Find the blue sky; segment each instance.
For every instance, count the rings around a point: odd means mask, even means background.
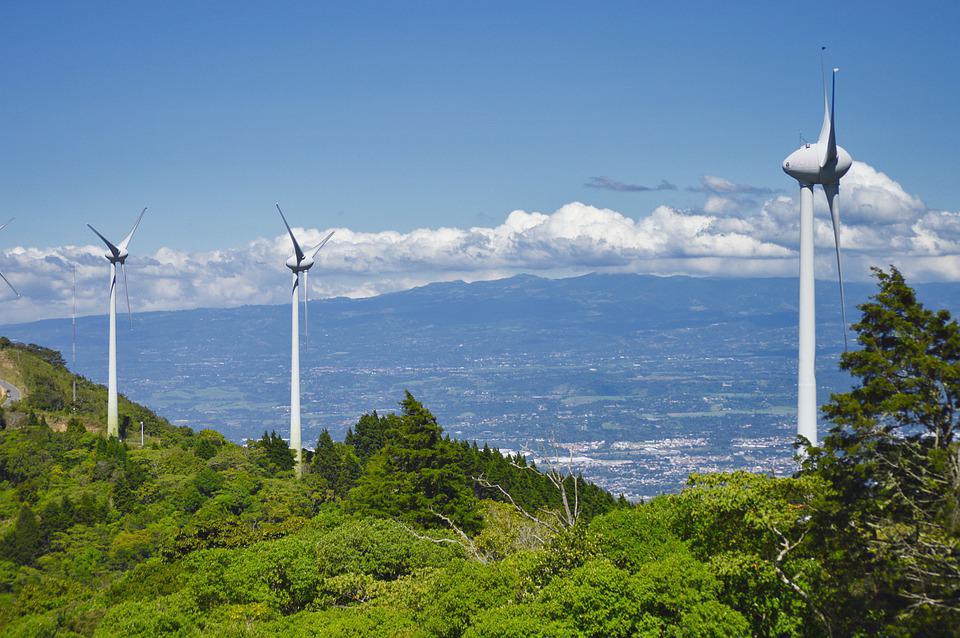
[[[277,230],[271,204],[280,199],[296,223],[374,231],[446,226],[495,225],[514,209],[551,211],[576,200],[641,218],[662,202],[682,208],[699,206],[701,196],[683,191],[707,173],[754,185],[793,190],[778,165],[803,134],[814,139],[820,125],[817,47],[828,44],[828,64],[841,66],[838,104],[839,140],[852,154],[889,174],[932,207],[960,209],[955,153],[960,143],[956,30],[960,17],[956,3],[814,3],[673,3],[369,2],[319,3],[5,3],[0,18],[3,99],[0,103],[0,217],[19,217],[0,237],[4,245],[54,245],[87,242],[85,221],[121,236],[143,204],[152,207],[135,247],[205,250],[235,246]],[[652,186],[665,179],[681,188],[674,192],[616,192],[584,186],[595,175]]]
[[[106,265],[87,222],[119,241],[144,205],[151,209],[131,247],[131,297],[135,310],[154,310],[284,301],[290,245],[272,205],[279,200],[306,245],[337,228],[312,275],[313,296],[368,296],[438,281],[492,279],[524,272],[557,277],[595,271],[728,276],[797,276],[797,188],[779,167],[803,136],[815,140],[822,118],[819,47],[827,45],[827,67],[838,66],[837,139],[857,160],[841,186],[845,275],[863,281],[872,265],[897,264],[911,281],[960,281],[960,182],[956,181],[960,84],[956,31],[960,14],[957,3],[829,2],[785,3],[353,2],[336,3],[6,3],[0,10],[0,219],[18,218],[0,234],[0,270],[24,295],[16,301],[0,286],[0,324],[70,314],[73,266],[77,267],[81,313],[103,313]],[[833,236],[821,195],[817,195],[817,277],[836,279]]]

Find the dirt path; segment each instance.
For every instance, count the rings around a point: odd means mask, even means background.
[[[0,406],[6,405],[9,402],[14,402],[19,401],[22,397],[22,392],[17,387],[2,379],[0,379],[0,387],[5,391],[3,400],[0,402]]]

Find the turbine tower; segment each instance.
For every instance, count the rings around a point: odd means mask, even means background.
[[[824,119],[817,142],[804,144],[785,159],[782,165],[784,171],[800,183],[800,250],[798,400],[797,434],[807,439],[810,445],[817,446],[817,409],[815,367],[815,352],[816,348],[815,325],[814,222],[813,188],[816,183],[823,186],[832,220],[835,243],[845,350],[847,338],[840,247],[840,225],[838,199],[840,180],[851,167],[852,159],[848,152],[837,145],[834,115],[836,74],[840,70],[834,67],[832,77],[832,99],[828,106],[826,84],[824,78]]]
[[[19,298],[21,295],[0,271],[0,277],[10,288],[15,294]],[[2,230],[13,221],[13,217],[9,221],[0,226],[0,230]]]
[[[105,257],[110,262],[109,307],[109,348],[108,381],[107,437],[119,437],[119,429],[117,387],[116,342],[116,301],[117,265],[120,265],[123,275],[129,316],[130,310],[129,295],[124,263],[128,255],[127,248],[147,209],[144,207],[130,233],[116,246],[112,243],[91,225],[87,224],[90,229],[101,239],[110,251]]]
[[[290,406],[290,435],[289,444],[295,455],[295,472],[298,477],[302,475],[302,452],[300,410],[300,374],[299,357],[300,353],[299,334],[299,314],[300,274],[303,273],[304,281],[304,304],[305,326],[307,321],[308,281],[308,272],[321,248],[327,243],[335,231],[329,232],[318,245],[309,251],[309,255],[305,254],[293,233],[278,203],[276,206],[291,239],[295,254],[286,260],[286,265],[293,273],[292,290],[292,318]]]

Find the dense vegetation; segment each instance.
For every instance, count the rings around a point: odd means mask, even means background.
[[[0,342],[0,376],[14,375],[28,394],[8,412],[0,443],[0,631],[9,636],[518,636],[951,636],[960,633],[960,446],[956,438],[960,400],[960,327],[947,313],[925,310],[897,271],[877,272],[880,288],[856,325],[861,349],[845,354],[841,364],[859,380],[850,393],[835,395],[823,410],[835,425],[821,447],[809,451],[795,477],[781,478],[745,473],[692,475],[683,491],[631,506],[555,466],[529,466],[524,458],[448,439],[431,413],[407,393],[397,414],[364,414],[341,443],[323,431],[302,480],[293,479],[293,456],[276,433],[237,447],[215,432],[177,428],[125,401],[124,415],[149,421],[147,446],[105,440],[96,427],[102,389],[83,381],[82,405],[72,405],[69,374],[55,352]]]

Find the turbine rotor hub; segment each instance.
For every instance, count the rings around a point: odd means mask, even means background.
[[[314,260],[312,257],[306,256],[298,263],[295,255],[287,259],[285,263],[287,268],[291,269],[294,273],[309,270],[314,264]]]

